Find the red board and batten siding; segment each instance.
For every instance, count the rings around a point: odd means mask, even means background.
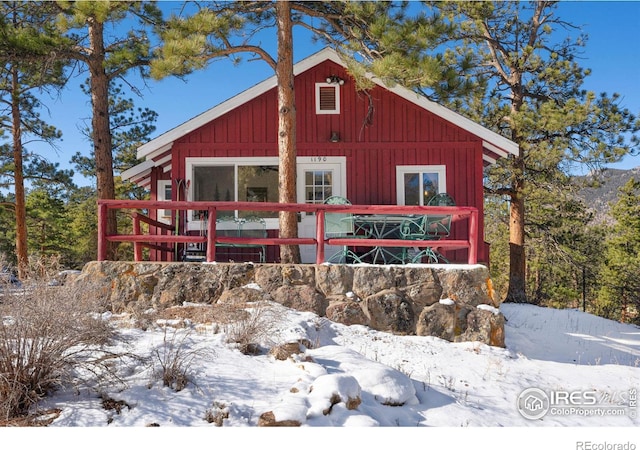
[[[385,89],[374,87],[369,96],[355,90],[355,84],[340,65],[328,61],[296,76],[295,84],[297,128],[296,133],[298,156],[345,156],[347,163],[347,195],[353,204],[396,204],[396,165],[447,165],[447,189],[459,205],[476,206],[479,210],[479,235],[483,237],[482,144],[479,138]],[[185,178],[184,160],[188,157],[277,157],[277,96],[274,88],[186,135],[174,143],[172,150],[172,178]],[[315,83],[324,81],[328,75],[336,75],[346,80],[340,88],[341,113],[318,115],[315,109]],[[363,126],[370,108],[369,97],[374,102],[370,125]],[[482,244],[478,255],[480,261],[487,261],[486,252]],[[340,142],[330,143],[331,132],[339,132]],[[466,229],[454,229],[456,235],[466,235]],[[155,191],[156,177],[151,185]],[[162,179],[167,176],[158,171]]]

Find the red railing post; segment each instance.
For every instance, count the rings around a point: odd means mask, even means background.
[[[319,208],[316,212],[316,264],[322,264],[325,258],[324,239],[324,223],[325,211]]]
[[[478,213],[477,208],[471,211],[469,219],[469,245],[468,264],[477,264],[478,242],[479,237],[478,226]]]
[[[97,250],[97,257],[98,261],[102,261],[106,260],[107,252],[106,230],[107,228],[107,205],[99,201],[98,206],[98,218],[97,231],[98,235]]]
[[[139,242],[134,242],[134,262],[138,262],[142,261],[142,244]],[[138,214],[134,212],[133,217],[133,234],[137,236],[142,234],[141,233],[140,220]]]
[[[215,240],[216,234],[216,229],[217,211],[215,207],[209,207],[207,211],[208,222],[207,225],[207,239],[206,262],[214,262],[216,257],[216,244]]]

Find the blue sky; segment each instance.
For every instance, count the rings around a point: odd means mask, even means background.
[[[640,40],[637,35],[640,28],[640,1],[561,1],[557,11],[559,17],[582,28],[590,36],[580,62],[583,67],[592,69],[592,75],[586,79],[584,87],[595,92],[620,93],[623,97],[623,105],[640,117]],[[262,61],[243,62],[236,67],[226,61],[216,61],[206,69],[190,76],[184,81],[173,78],[148,82],[148,87],[142,90],[143,98],[133,97],[137,107],[149,107],[158,113],[157,130],[154,137],[182,123],[240,92],[273,75],[273,71]],[[68,167],[68,160],[78,151],[88,155],[91,146],[78,130],[91,118],[89,100],[75,87],[68,87],[57,100],[43,99],[50,111],[50,118],[45,113],[44,118],[63,132],[63,140],[59,142],[57,155],[49,148],[37,151],[50,159],[59,161],[62,167]],[[295,62],[320,49],[306,40],[300,39],[294,43]],[[640,166],[640,156],[626,158],[612,167],[627,169]],[[91,184],[93,180],[86,180],[79,177],[75,180],[81,185]],[[74,79],[77,84],[84,81],[87,75],[83,74]],[[163,1],[165,8],[172,4],[177,2]]]

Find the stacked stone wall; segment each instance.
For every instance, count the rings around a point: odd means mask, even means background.
[[[194,303],[212,304],[217,303],[268,300],[277,302],[294,309],[313,312],[330,320],[348,325],[361,325],[396,334],[434,336],[454,342],[478,341],[491,345],[504,347],[504,318],[498,309],[499,304],[494,297],[488,269],[481,265],[408,265],[404,266],[344,265],[201,263],[142,263],[104,261],[88,263],[81,272],[71,283],[85,294],[98,296],[113,313],[136,312]]]

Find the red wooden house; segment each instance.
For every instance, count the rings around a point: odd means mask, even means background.
[[[321,203],[330,195],[341,195],[358,205],[423,205],[434,192],[448,192],[459,205],[476,207],[479,211],[479,236],[483,237],[483,167],[518,151],[515,143],[446,108],[400,86],[388,87],[373,76],[374,87],[366,93],[358,91],[339,55],[331,49],[325,49],[295,64],[296,125],[298,203]],[[122,173],[122,177],[150,189],[152,200],[261,201],[278,202],[277,96],[275,75],[156,138],[138,148],[138,156],[143,162]],[[203,222],[196,212],[190,212],[181,225],[186,232],[196,233],[203,229]],[[315,221],[311,215],[300,213],[299,236],[313,236]],[[269,233],[278,233],[277,213],[263,213]],[[479,262],[488,262],[488,246],[481,238],[477,251]],[[453,227],[453,235],[467,234],[467,226]],[[302,250],[303,262],[313,262],[312,252]],[[158,212],[157,220],[171,222],[173,217]],[[267,260],[277,260],[277,255],[270,254]],[[453,261],[465,259],[451,254]]]

